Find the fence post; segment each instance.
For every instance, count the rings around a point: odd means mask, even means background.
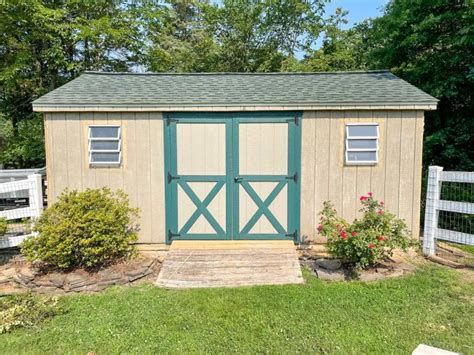
[[[42,180],[42,176],[39,174],[32,174],[28,176],[28,180],[32,183],[31,188],[27,191],[29,191],[29,201],[30,207],[34,212],[34,217],[39,217],[42,211],[43,207],[43,203]]]
[[[444,168],[437,166],[430,166],[429,169],[426,200],[423,242],[423,252],[425,256],[434,255],[436,251],[435,236],[438,225],[438,202],[440,198],[441,190],[441,173]]]

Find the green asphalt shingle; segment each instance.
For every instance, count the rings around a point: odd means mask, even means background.
[[[374,71],[368,72],[298,73],[142,73],[144,74],[86,72],[77,78],[41,97],[33,102],[34,108],[57,107],[154,107],[177,106],[235,106],[330,105],[362,105],[366,104],[401,105],[437,104],[436,99],[387,71]]]

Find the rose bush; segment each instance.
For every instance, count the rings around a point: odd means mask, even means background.
[[[319,233],[327,238],[328,251],[344,263],[357,268],[367,268],[372,266],[382,259],[392,255],[394,249],[400,249],[406,251],[409,247],[417,245],[416,241],[410,238],[410,234],[404,221],[393,214],[385,210],[383,201],[376,200],[370,191],[368,194],[360,197],[362,217],[350,224],[337,214],[336,210],[330,201],[324,202],[324,207],[320,215],[320,224],[317,229]]]

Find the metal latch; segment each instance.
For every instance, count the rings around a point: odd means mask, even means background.
[[[178,180],[181,178],[177,176],[172,176],[168,171],[167,178],[168,183],[171,183],[173,179],[174,180]]]
[[[287,122],[294,122],[294,123],[297,127],[299,124],[299,118],[298,114],[296,114],[293,119],[288,119]]]
[[[236,182],[237,183],[242,181],[244,179],[241,177],[238,176],[234,177],[234,182]]]
[[[295,174],[291,176],[286,176],[285,178],[288,180],[293,180],[296,184],[298,181],[298,174],[296,171]]]
[[[168,230],[168,240],[170,240],[170,241],[175,237],[180,237],[180,234],[178,233],[172,233],[171,230]]]
[[[177,122],[180,120],[172,118],[171,119],[170,115],[167,115],[166,119],[166,123],[168,127],[172,122]]]
[[[294,232],[290,234],[286,234],[285,236],[287,237],[291,237],[292,239],[297,240],[297,235],[298,237],[297,230],[294,231]]]

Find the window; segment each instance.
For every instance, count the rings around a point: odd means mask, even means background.
[[[378,161],[378,148],[379,128],[378,124],[372,123],[365,124],[363,123],[358,123],[354,124],[346,124],[346,145],[345,160],[347,165],[375,165]]]
[[[92,165],[119,165],[121,161],[121,131],[119,126],[89,126],[89,163]]]

